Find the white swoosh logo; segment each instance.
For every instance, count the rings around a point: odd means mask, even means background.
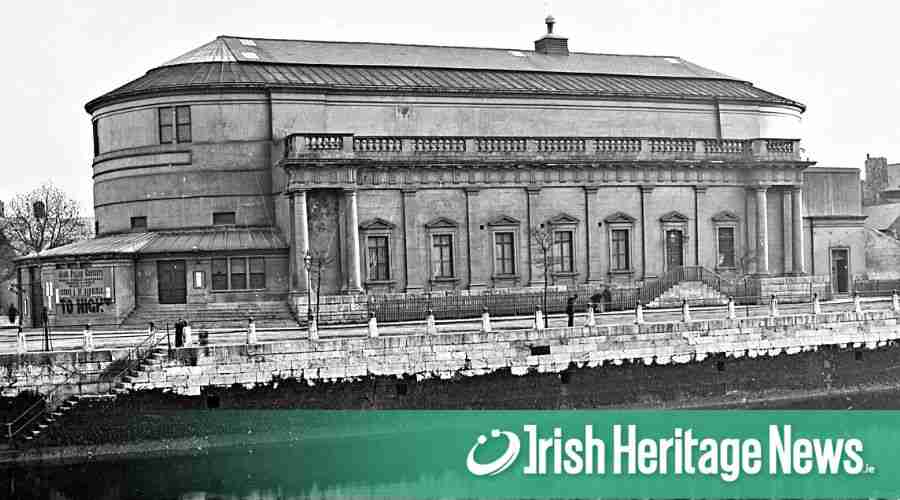
[[[492,438],[497,438],[502,434],[508,439],[508,446],[505,452],[497,459],[486,464],[476,462],[474,455],[477,448],[488,440],[484,435],[479,436],[478,440],[469,451],[466,464],[468,469],[472,474],[477,476],[496,475],[510,467],[517,457],[520,451],[520,442],[518,436],[511,432],[494,429],[491,433]]]

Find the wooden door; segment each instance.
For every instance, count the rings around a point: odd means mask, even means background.
[[[834,293],[843,294],[849,293],[849,258],[847,249],[831,249],[831,267],[832,289]]]
[[[170,261],[159,261],[157,266],[158,288],[159,304],[182,304],[186,303],[186,293],[187,289],[186,274],[186,266],[184,260],[174,260]]]
[[[665,235],[666,243],[666,271],[677,269],[683,266],[683,234],[681,230],[667,230]]]

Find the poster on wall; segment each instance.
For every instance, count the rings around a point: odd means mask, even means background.
[[[114,302],[115,293],[114,286],[114,269],[110,267],[85,267],[87,268],[64,269],[56,269],[55,301],[58,306],[58,314],[96,314],[103,313],[104,306],[108,306]]]

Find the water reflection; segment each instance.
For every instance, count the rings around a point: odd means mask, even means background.
[[[401,486],[412,483],[428,486],[439,497],[442,485],[455,484],[453,476],[431,477],[406,459],[403,442],[390,435],[374,438],[379,451],[376,465],[354,453],[354,440],[345,437],[328,441],[324,447],[321,438],[313,445],[304,441],[282,444],[208,450],[174,456],[146,456],[85,461],[77,463],[22,467],[0,471],[0,499],[64,500],[172,499],[177,500],[241,500],[348,498],[360,498],[372,490],[373,478],[391,477],[394,482],[386,486]],[[786,409],[900,409],[900,388],[886,391],[731,406],[735,408]],[[420,438],[404,434],[406,442]]]

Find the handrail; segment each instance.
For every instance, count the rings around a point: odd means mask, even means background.
[[[125,366],[113,376],[108,378],[112,380],[120,380],[129,371],[145,359],[146,356],[139,353],[144,344],[148,344],[146,349],[149,354],[166,336],[161,334],[161,330],[154,328],[148,336],[135,346],[129,349],[128,353],[125,357]]]
[[[721,285],[724,280],[720,275],[702,266],[682,266],[677,268],[669,270],[661,276],[643,285],[638,292],[638,299],[641,304],[646,304],[652,301],[661,295],[667,290],[678,283],[684,281],[699,281],[721,293]]]
[[[71,385],[73,378],[80,378],[81,372],[69,372],[68,376],[62,383],[55,386],[26,409],[16,418],[6,423],[7,438],[10,442],[20,433],[29,427],[31,423],[52,410],[50,404],[62,389]],[[127,366],[112,379],[120,379],[128,370],[132,369],[134,360],[143,358],[137,356],[138,352],[145,344],[149,344],[148,351],[156,347],[161,341],[164,336],[158,334],[160,330],[154,329],[148,336],[135,346],[129,349],[128,353],[125,357]],[[30,413],[42,406],[44,407],[29,417]],[[22,419],[26,419],[23,423],[19,424]]]

